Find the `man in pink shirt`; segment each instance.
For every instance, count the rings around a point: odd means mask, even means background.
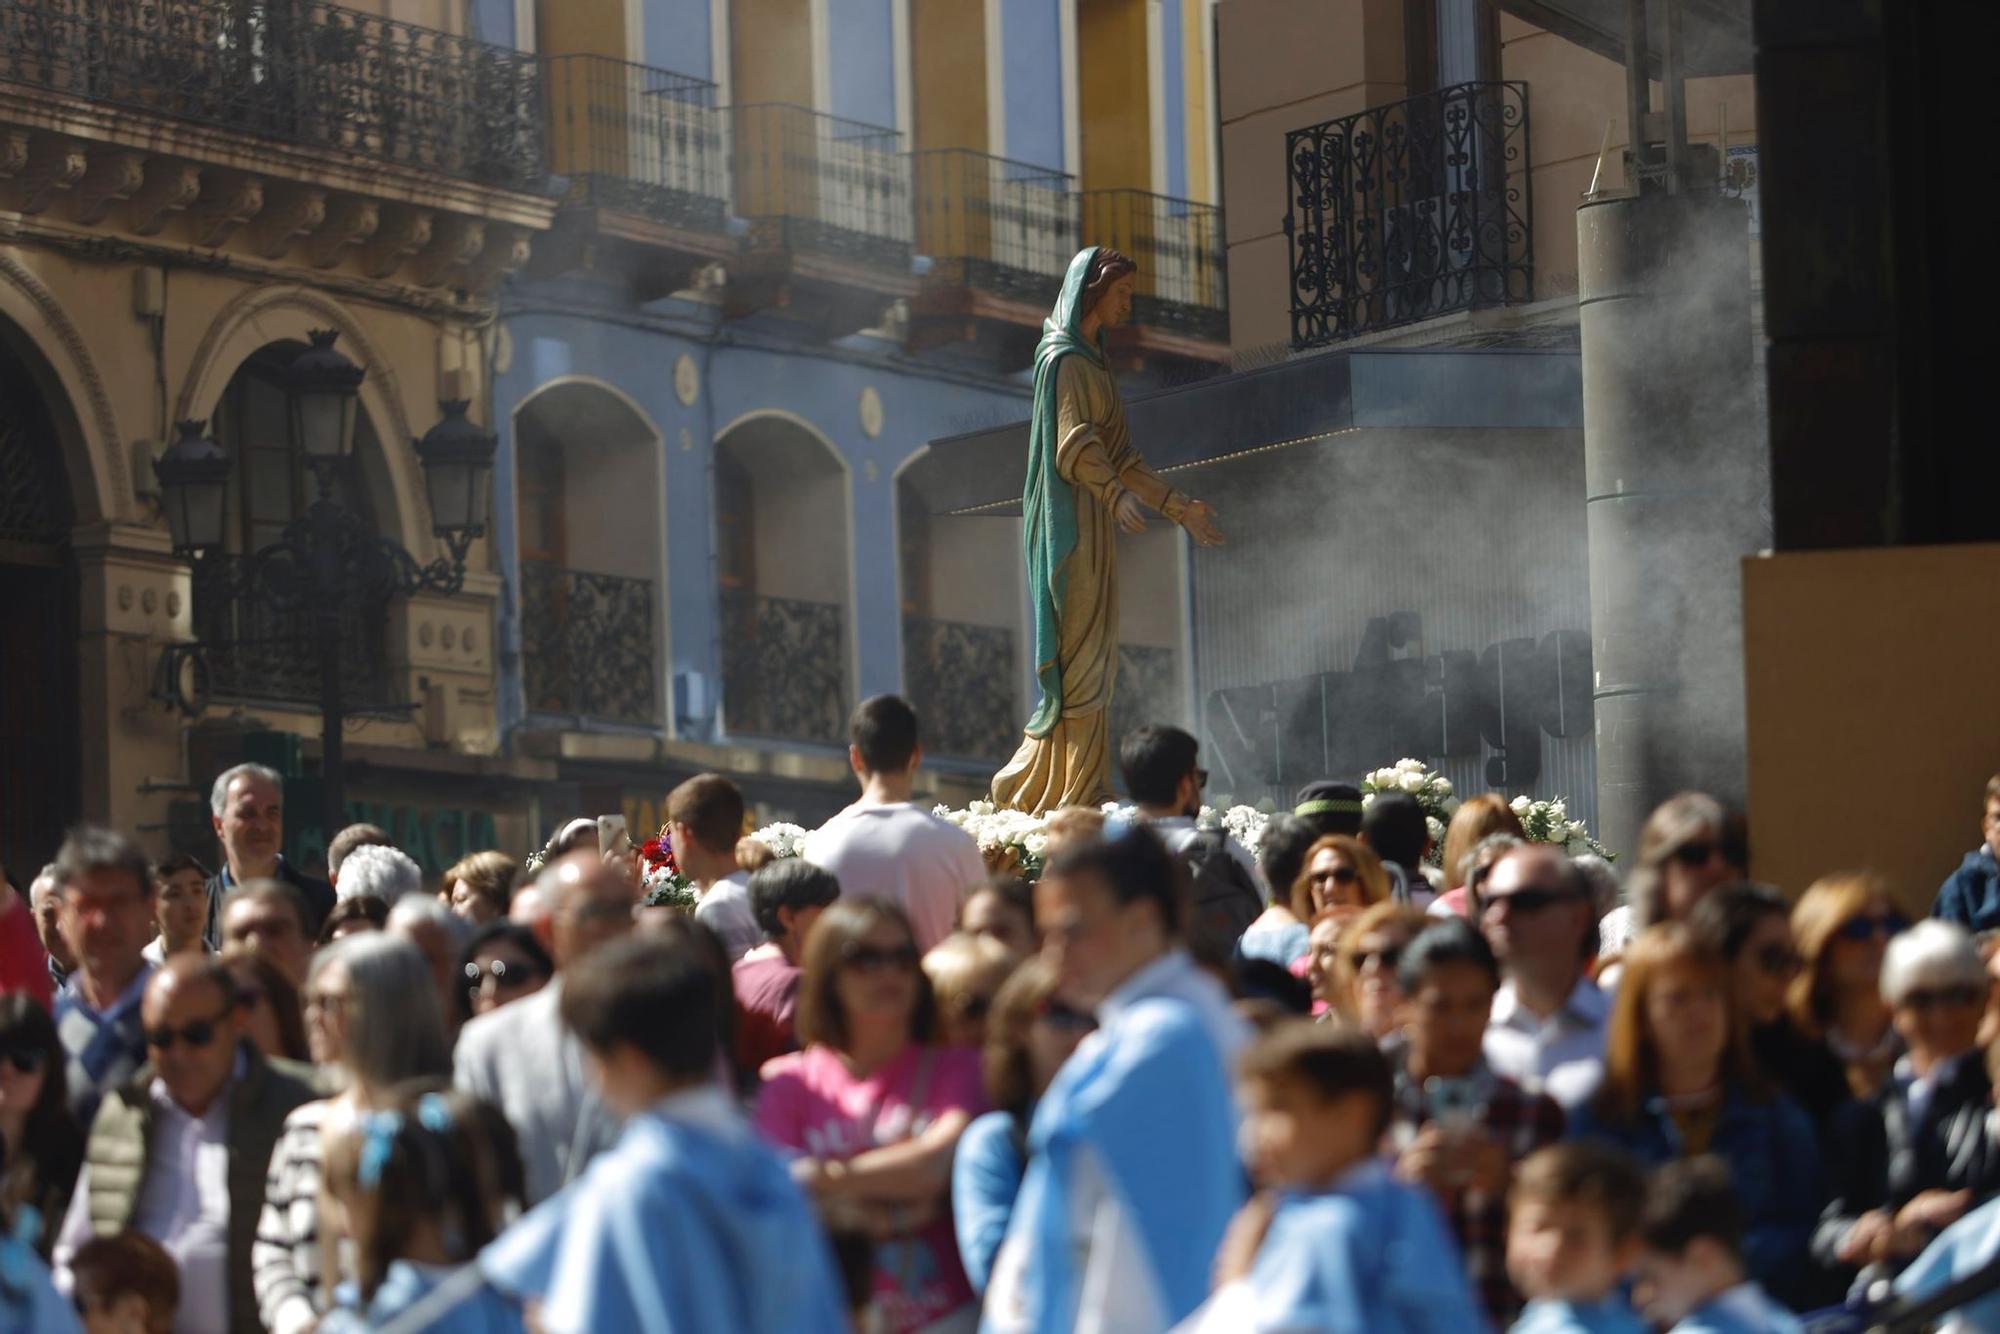
[[[920,950],[927,951],[953,930],[962,898],[986,879],[987,871],[976,845],[966,833],[912,802],[913,778],[922,758],[916,713],[906,701],[891,694],[864,699],[851,716],[849,761],[862,786],[861,798],[808,837],[803,850],[804,859],[835,874],[845,896],[885,897],[901,905],[911,921]]]

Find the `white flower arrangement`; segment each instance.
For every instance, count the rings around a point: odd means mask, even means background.
[[[1434,840],[1441,843],[1445,826],[1461,804],[1450,781],[1440,773],[1429,769],[1419,760],[1405,757],[1392,766],[1375,770],[1365,775],[1361,783],[1363,809],[1367,808],[1381,792],[1401,792],[1414,797],[1425,812]]]
[[[1520,822],[1529,841],[1559,845],[1572,857],[1591,853],[1611,861],[1616,855],[1591,836],[1584,821],[1569,819],[1565,801],[1561,798],[1538,800],[1520,794],[1509,803]]]
[[[777,822],[756,831],[751,837],[765,845],[777,859],[786,859],[802,855],[804,844],[810,832],[801,826],[793,823]]]

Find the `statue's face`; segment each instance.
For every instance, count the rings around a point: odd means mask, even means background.
[[[1135,275],[1128,273],[1116,279],[1093,308],[1102,327],[1120,327],[1130,322],[1135,280]]]

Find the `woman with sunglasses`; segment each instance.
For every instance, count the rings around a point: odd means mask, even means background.
[[[1446,891],[1427,910],[1433,915],[1475,916],[1471,882],[1479,853],[1495,836],[1508,836],[1518,841],[1526,836],[1520,821],[1505,797],[1495,793],[1483,793],[1465,799],[1448,823],[1441,856],[1444,873],[1449,883]]]
[[[1612,966],[1627,944],[1646,928],[1667,921],[1686,922],[1701,899],[1719,886],[1745,878],[1749,861],[1747,831],[1743,818],[1703,792],[1684,792],[1666,800],[1650,814],[1642,829],[1626,885],[1626,904],[1607,913],[1601,926],[1601,982],[1608,987],[1617,984]]]
[[[925,954],[921,966],[931,984],[938,1007],[942,1042],[977,1049],[985,1045],[989,1018],[998,990],[1019,964],[1019,957],[993,939],[956,929]]]
[[[1858,1267],[1865,1282],[1892,1275],[1922,1250],[1937,1233],[2000,1188],[2000,1147],[1990,1117],[1993,1088],[1977,1036],[1991,984],[1970,936],[1957,925],[1926,919],[1899,935],[1888,946],[1879,985],[1907,1050],[1875,1098],[1851,1105],[1837,1118],[1830,1138],[1831,1199],[1815,1239],[1816,1253],[1848,1278]]]
[[[85,1137],[68,1110],[63,1056],[52,1021],[40,1002],[23,992],[0,995],[0,1218],[12,1220],[23,1204],[38,1209],[44,1224],[36,1246],[46,1261],[81,1166]]]
[[[1314,926],[1315,941],[1322,939],[1322,923],[1335,925],[1334,947],[1329,958],[1322,958],[1316,945],[1309,981],[1316,971],[1324,981],[1314,984],[1316,997],[1324,993],[1334,1009],[1379,1040],[1392,1035],[1398,1027],[1397,1010],[1405,998],[1396,977],[1403,951],[1429,921],[1424,912],[1409,905],[1386,901],[1372,905],[1345,922],[1329,914]]]
[[[877,1239],[873,1279],[875,1305],[883,1328],[898,1333],[973,1329],[978,1307],[961,1263],[949,1211],[952,1157],[962,1133],[986,1105],[978,1051],[940,1045],[936,1000],[923,972],[913,930],[901,908],[885,899],[844,898],[824,909],[807,940],[797,1014],[797,1034],[806,1049],[767,1062],[754,1120],[764,1137],[795,1155],[794,1172],[838,1231],[864,1231]]]
[[[1760,1070],[1790,1094],[1808,1114],[1824,1137],[1830,1117],[1851,1099],[1844,1068],[1823,1040],[1806,1035],[1791,1017],[1786,1005],[1789,988],[1804,964],[1793,942],[1790,921],[1791,906],[1775,889],[1745,881],[1714,892],[1695,910],[1690,926],[1730,964],[1734,1004],[1749,1033],[1752,1052]]]
[[[238,994],[248,1013],[246,1038],[268,1060],[296,1063],[301,1068],[287,1071],[304,1077],[312,1075],[311,1058],[298,991],[281,968],[256,948],[238,945],[223,949],[220,958],[238,984]]]
[[[461,972],[465,983],[459,994],[462,1022],[488,1013],[540,990],[554,974],[553,962],[532,930],[522,925],[501,919],[481,927],[463,950]]]
[[[994,1259],[1005,1236],[1027,1165],[1027,1135],[1035,1104],[1071,1052],[1097,1026],[1089,1014],[1066,1004],[1056,994],[1056,972],[1036,957],[1021,965],[999,990],[989,1020],[983,1059],[986,1091],[994,1109],[973,1121],[961,1138],[953,1166],[952,1209],[961,1259],[974,1289],[984,1293]]]
[[[337,1068],[344,1077],[345,1090],[333,1098],[306,1103],[288,1115],[269,1164],[264,1204],[252,1249],[252,1284],[264,1328],[277,1334],[310,1329],[329,1304],[326,1277],[353,1278],[341,1260],[336,1235],[321,1236],[320,1202],[326,1137],[346,1130],[360,1115],[392,1106],[397,1086],[414,1079],[449,1079],[450,1050],[428,961],[414,945],[391,933],[376,931],[345,937],[319,950],[312,958],[305,989],[309,1043],[316,1062]],[[332,1264],[322,1264],[322,1247],[334,1247]]]
[[[1370,906],[1391,899],[1390,877],[1376,853],[1354,837],[1339,834],[1320,837],[1308,850],[1303,869],[1292,884],[1290,894],[1292,913],[1300,922],[1311,922],[1324,912],[1333,911],[1349,917]]]
[[[1888,942],[1909,924],[1894,903],[1887,881],[1868,873],[1844,873],[1821,878],[1808,888],[1792,909],[1791,926],[1802,963],[1787,1000],[1794,1021],[1806,1035],[1823,1039],[1846,1069],[1850,1089],[1856,1097],[1870,1097],[1881,1089],[1904,1046],[1881,992],[1881,973]]]
[[[1606,1030],[1603,1077],[1597,1093],[1570,1113],[1572,1137],[1603,1140],[1626,1151],[1648,1168],[1711,1153],[1727,1162],[1743,1211],[1742,1258],[1750,1276],[1783,1298],[1795,1297],[1809,1281],[1808,1244],[1820,1212],[1823,1183],[1817,1141],[1809,1117],[1791,1098],[1768,1087],[1752,1062],[1747,1040],[1733,1010],[1731,973],[1722,956],[1683,922],[1654,926],[1633,943]]]

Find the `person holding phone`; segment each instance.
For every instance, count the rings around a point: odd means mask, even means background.
[[[1506,1268],[1507,1197],[1516,1163],[1562,1137],[1565,1126],[1563,1110],[1547,1095],[1531,1093],[1489,1069],[1481,1047],[1499,978],[1499,964],[1479,931],[1463,918],[1439,919],[1416,936],[1398,961],[1402,1039],[1388,1050],[1396,1073],[1389,1137],[1399,1178],[1429,1187],[1435,1194],[1462,1249],[1468,1275],[1493,1322],[1505,1329],[1519,1313],[1523,1301],[1509,1280]]]

